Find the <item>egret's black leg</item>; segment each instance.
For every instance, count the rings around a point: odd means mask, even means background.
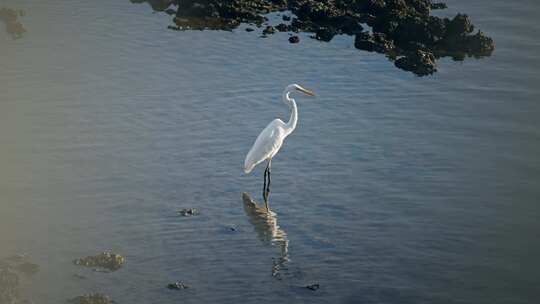
[[[268,201],[270,190],[270,186],[271,180],[270,182],[271,166],[271,160],[269,160],[267,167],[268,182],[266,188],[266,197],[265,202],[267,210],[268,212],[269,210]]]
[[[264,179],[262,195],[264,201],[265,200],[266,202],[266,179],[268,168],[267,166],[264,172]]]

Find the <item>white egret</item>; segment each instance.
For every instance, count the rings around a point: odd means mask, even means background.
[[[310,96],[316,96],[313,92],[304,88],[297,84],[291,84],[286,87],[282,94],[282,99],[291,109],[290,120],[286,123],[280,119],[276,119],[269,123],[265,129],[260,133],[245,159],[244,166],[244,171],[246,174],[251,172],[253,168],[262,162],[267,160],[267,165],[264,173],[263,196],[266,206],[267,211],[269,210],[268,203],[268,197],[270,190],[270,175],[271,161],[280,149],[283,143],[284,139],[294,131],[296,127],[298,119],[298,112],[296,103],[294,99],[290,97],[291,93],[298,91]],[[268,184],[267,182],[268,175]]]

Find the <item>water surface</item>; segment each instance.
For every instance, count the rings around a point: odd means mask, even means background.
[[[289,44],[283,32],[263,40],[241,28],[232,32],[166,31],[172,17],[152,12],[150,5],[118,1],[37,1],[3,0],[0,6],[26,10],[20,21],[27,31],[17,40],[0,30],[0,256],[27,252],[41,267],[39,274],[24,280],[26,297],[37,303],[57,303],[87,292],[104,292],[120,303],[405,303],[530,303],[539,298],[540,212],[540,115],[539,4],[534,1],[448,1],[449,9],[439,14],[468,13],[476,25],[496,40],[496,50],[490,58],[460,62],[441,59],[437,75],[421,78],[395,68],[384,56],[355,50],[352,37],[337,37],[330,43],[322,43],[301,35],[301,44]],[[273,162],[271,204],[284,239],[264,238],[269,229],[248,215],[242,197],[244,191],[260,202],[263,168],[246,177],[242,171],[243,158],[261,129],[275,117],[288,118],[287,107],[279,100],[282,87],[295,81],[319,93],[315,100],[299,96],[299,125]],[[126,256],[126,267],[108,275],[72,266],[72,259],[110,249]],[[166,284],[180,280],[193,287],[185,291],[167,291]],[[176,210],[193,207],[201,211],[198,217],[178,217]],[[322,288],[314,292],[303,287],[318,282]]]

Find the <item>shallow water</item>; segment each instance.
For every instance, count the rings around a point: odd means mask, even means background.
[[[540,212],[540,108],[539,101],[540,5],[537,1],[448,1],[449,9],[438,14],[468,13],[477,26],[495,39],[497,49],[490,58],[457,62],[441,59],[437,75],[421,78],[397,69],[384,56],[355,50],[351,37],[337,37],[330,43],[321,43],[301,34],[301,44],[289,44],[285,33],[262,39],[241,29],[232,32],[166,31],[171,19],[167,14],[153,14],[149,5],[118,1],[37,1],[3,0],[0,6],[26,10],[20,20],[27,31],[19,40],[0,30],[0,256],[26,252],[41,266],[39,274],[24,279],[26,297],[37,303],[57,303],[87,292],[104,292],[120,303],[273,303],[530,303],[539,298]],[[251,217],[242,200],[243,191],[260,201],[262,169],[246,177],[242,171],[243,159],[259,131],[276,116],[288,118],[287,107],[279,101],[281,89],[290,82],[301,83],[319,94],[314,100],[298,96],[300,123],[272,164],[271,206],[278,216],[269,229]],[[71,260],[108,249],[127,256],[125,268],[107,275],[73,266]],[[167,291],[166,284],[180,280],[193,287],[183,291]],[[201,211],[199,216],[179,217],[176,210],[193,207]],[[277,241],[268,238],[264,231],[282,231]],[[303,287],[316,282],[322,287],[315,292]]]

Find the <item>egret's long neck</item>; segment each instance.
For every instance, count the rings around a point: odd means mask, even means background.
[[[298,112],[296,103],[294,99],[289,97],[290,92],[287,91],[283,93],[283,101],[287,104],[288,104],[291,109],[291,113],[289,121],[286,124],[286,126],[288,134],[292,133],[296,127],[298,119]]]

